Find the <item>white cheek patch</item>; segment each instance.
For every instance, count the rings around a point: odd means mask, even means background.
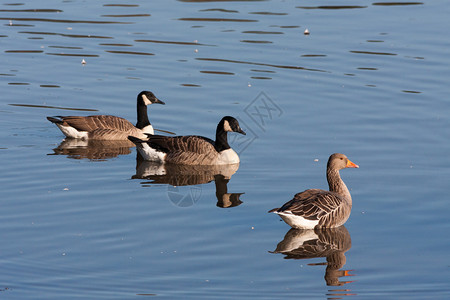
[[[233,131],[228,121],[226,119],[224,122],[224,131],[230,132],[234,132]]]
[[[144,93],[142,96],[142,97],[144,101],[144,104],[147,105],[153,104],[152,103]]]

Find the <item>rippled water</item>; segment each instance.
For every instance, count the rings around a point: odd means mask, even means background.
[[[0,295],[7,299],[122,299],[146,297],[189,299],[277,299],[284,298],[445,299],[450,297],[448,182],[450,175],[448,128],[450,124],[448,32],[450,8],[445,1],[402,2],[256,1],[28,1],[0,3],[0,83],[2,94],[0,105],[1,200]],[[225,115],[237,116],[247,136],[230,135],[230,143],[241,156],[241,165],[226,169],[178,168],[163,170],[153,164],[137,160],[135,148],[129,144],[63,141],[63,135],[45,116],[66,115],[114,114],[136,122],[135,98],[141,90],[151,90],[167,105],[150,107],[150,122],[163,134],[196,134],[213,137],[217,122]],[[346,153],[361,168],[341,171],[353,197],[353,212],[345,226],[336,230],[293,232],[278,216],[266,213],[306,188],[325,188],[325,163],[332,152]],[[306,238],[308,247],[300,247]]]

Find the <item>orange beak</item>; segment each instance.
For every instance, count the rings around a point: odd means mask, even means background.
[[[348,161],[346,167],[349,168],[359,168],[359,166],[349,160]]]

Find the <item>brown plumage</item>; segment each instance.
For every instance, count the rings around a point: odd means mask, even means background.
[[[158,148],[166,150],[167,154],[164,161],[176,164],[182,164],[188,161],[190,165],[208,165],[210,160],[213,159],[217,152],[214,146],[214,141],[208,138],[199,136],[180,136],[167,138],[166,136],[152,136],[151,141],[152,145],[157,145]]]
[[[153,128],[148,119],[147,110],[147,106],[153,103],[165,104],[155,97],[153,93],[146,91],[142,91],[137,98],[137,122],[136,126],[124,118],[108,115],[76,116],[67,116],[47,117],[48,120],[56,125],[68,138],[102,140],[127,140],[127,137],[130,135],[142,138],[146,138],[146,133],[153,134]]]
[[[351,247],[351,237],[345,226],[334,228],[297,229],[291,228],[286,234],[283,240],[277,245],[276,250],[270,253],[283,253],[285,259],[310,259],[322,257],[326,257],[326,269],[324,277],[328,286],[342,286],[352,281],[341,281],[340,277],[352,276],[348,270],[340,270],[346,264],[346,258],[345,254]],[[307,265],[322,265],[325,263],[310,263]]]
[[[327,179],[329,186],[329,191],[317,189],[309,189],[295,195],[293,199],[284,204],[281,208],[276,208],[269,211],[278,214],[288,224],[294,228],[307,228],[324,227],[328,228],[337,227],[345,223],[350,215],[352,204],[352,199],[347,187],[339,175],[339,170],[346,168],[358,168],[359,166],[350,161],[344,154],[336,153],[330,156],[327,166]]]
[[[245,135],[245,132],[240,128],[239,123],[234,117],[226,116],[218,124],[216,130],[216,137],[215,141],[205,137],[192,135],[188,136],[176,136],[174,137],[155,135],[150,136],[149,139],[144,140],[131,136],[128,138],[136,145],[139,152],[145,160],[178,164],[193,165],[218,165],[239,163],[239,155],[228,145],[227,136],[227,132],[237,132]]]

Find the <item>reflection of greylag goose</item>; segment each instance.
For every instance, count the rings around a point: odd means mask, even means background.
[[[234,117],[226,116],[218,123],[216,131],[216,140],[214,141],[208,138],[200,136],[177,136],[173,137],[156,135],[151,136],[148,140],[144,140],[131,136],[128,138],[136,145],[139,152],[145,160],[159,162],[166,162],[175,164],[196,165],[215,165],[234,164],[240,162],[239,157],[235,151],[229,145],[227,139],[227,132],[237,132],[245,135],[245,133],[240,127],[238,122]]]
[[[100,140],[91,140],[69,139],[65,139],[57,148],[53,149],[54,153],[49,155],[67,155],[68,158],[76,159],[80,159],[103,160],[115,157],[119,155],[126,155],[132,153],[130,148],[134,147],[134,144],[127,140],[112,141]]]
[[[325,279],[328,286],[340,286],[352,281],[340,281],[339,278],[345,276],[352,276],[348,270],[339,270],[345,266],[346,261],[345,252],[351,248],[351,238],[349,232],[344,226],[334,228],[298,229],[290,229],[286,234],[283,241],[279,242],[276,248],[272,253],[281,253],[285,255],[285,259],[309,259],[321,257],[326,257],[326,264]],[[309,265],[323,265],[321,263]]]
[[[343,154],[336,153],[330,156],[327,165],[327,179],[329,186],[329,191],[317,189],[309,189],[295,195],[293,199],[286,203],[280,208],[276,208],[269,211],[278,214],[288,224],[294,228],[302,228],[311,229],[315,227],[326,227],[328,228],[337,227],[345,223],[350,215],[352,204],[352,199],[349,191],[347,187],[340,177],[339,170],[346,168],[358,168],[359,166],[353,163]]]
[[[67,138],[84,139],[107,140],[127,140],[128,135],[132,135],[137,137],[146,138],[146,134],[154,134],[153,128],[149,121],[147,113],[147,106],[153,103],[166,104],[155,97],[154,93],[147,91],[142,91],[137,97],[137,124],[135,126],[126,119],[114,116],[108,115],[78,116],[67,116],[47,117],[48,120],[56,125],[64,134]]]

